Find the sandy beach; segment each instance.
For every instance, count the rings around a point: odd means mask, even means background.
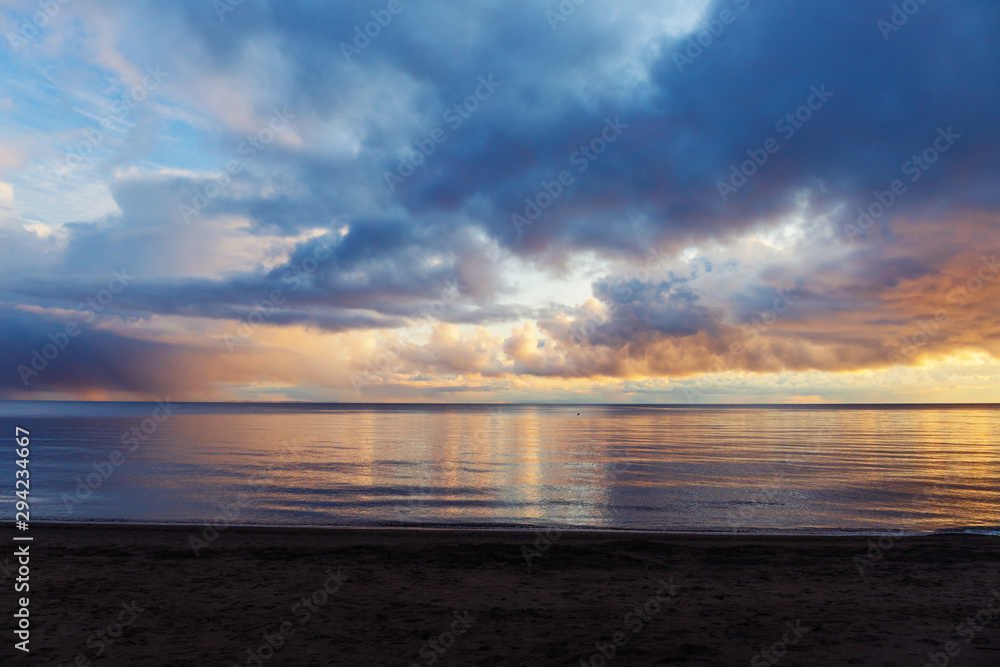
[[[204,539],[202,530],[184,527],[137,527],[34,524],[30,552],[31,655],[21,661],[51,665],[647,665],[676,664],[707,665],[998,665],[1000,656],[1000,539],[981,535],[883,539],[881,546],[856,537],[764,537],[382,529],[228,529],[193,549],[191,536]],[[5,587],[17,576],[12,546],[3,557]],[[15,597],[3,595],[4,618],[13,618]],[[5,542],[11,546],[12,529],[4,527]]]

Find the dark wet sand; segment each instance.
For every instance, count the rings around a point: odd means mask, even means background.
[[[900,539],[861,575],[853,558],[869,551],[865,538],[704,536],[564,533],[528,566],[521,546],[534,546],[535,533],[494,531],[227,529],[196,558],[188,542],[191,528],[33,525],[30,553],[31,655],[23,656],[12,648],[13,573],[3,572],[4,664],[182,665],[402,665],[535,665],[599,665],[597,642],[609,653],[616,633],[621,644],[607,665],[770,665],[760,651],[788,638],[787,653],[778,643],[775,665],[921,666],[953,640],[953,656],[939,655],[936,664],[1000,666],[1000,600],[986,626],[958,626],[988,605],[993,590],[1000,590],[1000,538],[979,536],[944,536]],[[5,524],[0,561],[9,569],[13,563],[13,531]],[[265,633],[280,647],[270,651]]]

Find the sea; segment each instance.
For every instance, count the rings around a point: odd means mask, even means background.
[[[516,405],[62,402],[0,402],[0,432],[4,440],[0,497],[7,520],[13,520],[17,502],[26,502],[31,522],[296,526],[537,528],[747,534],[923,534],[949,532],[1000,534],[1000,405],[842,405],[720,406],[684,405]]]

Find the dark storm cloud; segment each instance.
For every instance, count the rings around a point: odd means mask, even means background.
[[[908,179],[902,165],[934,143],[939,128],[952,128],[962,139],[915,183],[892,211],[893,217],[927,209],[944,198],[954,207],[995,209],[998,194],[988,187],[1000,166],[996,153],[982,148],[1000,139],[995,117],[1000,91],[988,84],[1000,74],[993,35],[1000,22],[1000,9],[987,1],[927,6],[886,43],[875,22],[891,13],[891,6],[877,1],[854,3],[850,8],[786,1],[751,6],[699,59],[679,73],[671,55],[689,42],[662,38],[659,59],[651,65],[649,90],[624,96],[608,81],[595,80],[585,100],[566,91],[571,74],[596,77],[599,58],[619,53],[634,35],[600,30],[609,9],[582,12],[555,35],[519,7],[504,17],[498,8],[472,9],[433,23],[420,20],[431,9],[421,8],[409,15],[426,33],[408,24],[366,50],[357,67],[389,65],[422,84],[434,112],[467,95],[470,81],[489,70],[504,82],[504,89],[429,159],[434,164],[400,186],[397,197],[417,220],[441,210],[469,207],[482,212],[495,235],[516,251],[543,252],[561,244],[580,248],[637,248],[651,236],[671,241],[732,233],[755,220],[791,209],[796,193],[811,191],[814,210],[844,202],[847,211],[840,223],[896,179]],[[563,169],[573,170],[571,155],[598,136],[608,115],[621,117],[630,128],[577,178],[577,182],[520,239],[508,218]],[[715,184],[773,137],[781,149],[724,205]],[[812,90],[824,87],[834,94],[801,128],[775,123],[807,102]],[[308,30],[296,53],[312,68],[336,45]],[[378,182],[381,170],[396,168],[396,155],[374,135],[366,147],[388,158],[374,163],[370,179]],[[456,26],[487,38],[463,58],[448,58],[467,34],[455,33]],[[641,215],[648,222],[621,235],[617,228]],[[482,35],[487,20],[513,29]],[[706,13],[713,15],[729,3],[718,3]],[[334,102],[316,98],[318,109]]]
[[[0,305],[0,337],[4,342],[0,354],[0,395],[9,398],[36,392],[47,392],[69,394],[102,388],[148,396],[187,390],[205,381],[204,362],[209,358],[203,352],[181,346],[162,344],[124,336],[90,326],[82,317],[56,318]]]
[[[524,308],[477,302],[475,297],[482,296],[482,277],[460,263],[462,258],[434,246],[425,235],[448,234],[448,230],[425,230],[396,222],[367,222],[345,236],[327,235],[299,243],[288,259],[264,274],[242,272],[226,278],[168,278],[149,274],[152,260],[141,253],[151,251],[148,237],[130,252],[132,238],[121,239],[116,229],[83,224],[75,228],[74,245],[93,268],[114,256],[129,258],[131,263],[117,268],[131,278],[106,307],[106,313],[125,318],[164,315],[244,320],[265,302],[276,308],[267,317],[268,324],[307,324],[329,331],[399,327],[429,317],[445,322],[472,324],[507,320],[531,314]],[[39,275],[9,281],[3,291],[8,297],[52,307],[74,308],[104,287],[109,278],[75,278],[70,284],[62,277]],[[465,274],[479,279],[478,287],[465,281]],[[438,264],[432,263],[443,254],[445,258]]]
[[[218,198],[209,211],[246,214],[264,229],[298,230],[335,216],[355,226],[364,224],[355,189],[388,207],[402,205],[411,226],[439,226],[442,213],[469,212],[512,251],[531,254],[579,249],[638,252],[653,239],[678,244],[711,235],[723,236],[793,208],[795,195],[808,190],[812,211],[843,203],[840,225],[895,179],[904,179],[910,188],[891,211],[893,217],[922,212],[945,200],[952,207],[994,210],[998,202],[994,183],[1000,163],[996,152],[984,149],[1000,140],[996,117],[1000,93],[992,84],[1000,74],[994,35],[1000,23],[1000,8],[988,1],[927,5],[887,42],[875,23],[889,14],[892,6],[878,0],[853,3],[850,8],[789,1],[753,4],[745,12],[725,0],[707,8],[706,17],[733,8],[738,19],[681,73],[673,57],[689,45],[688,38],[655,37],[660,57],[645,64],[632,50],[642,24],[633,19],[644,4],[583,8],[554,33],[543,16],[550,3],[449,5],[438,3],[411,3],[349,64],[340,43],[352,41],[353,29],[371,19],[368,5],[344,7],[312,3],[244,3],[219,22],[208,5],[149,9],[166,14],[209,59],[196,64],[209,72],[243,73],[250,40],[272,39],[291,68],[286,79],[270,82],[275,102],[285,100],[301,119],[343,117],[353,121],[360,148],[354,157],[295,154],[277,146],[261,155],[261,164],[305,185],[298,193],[259,200]],[[576,180],[524,234],[518,234],[509,220],[564,169]],[[390,196],[383,179],[437,126],[447,130],[448,140]],[[781,149],[724,204],[716,185],[770,137]],[[367,92],[389,73],[414,85],[403,116],[353,106],[379,100]],[[471,94],[479,77],[491,74],[504,85],[455,132],[442,120],[445,111]],[[933,143],[939,128],[950,128],[963,137],[915,184],[901,171],[904,163]],[[815,86],[834,94],[805,124],[788,139],[774,124],[806,102]],[[582,172],[580,149],[599,137],[608,117],[619,117],[629,128]],[[631,87],[609,75],[607,61],[632,56],[638,79]],[[240,139],[223,133],[215,138],[223,146]]]
[[[542,19],[546,3],[530,7],[490,4],[443,9],[432,4],[410,6],[349,65],[339,44],[368,19],[368,8],[334,9],[301,4],[280,7],[248,6],[233,25],[202,21],[192,26],[220,67],[236,67],[237,36],[268,34],[281,41],[294,68],[288,85],[293,104],[322,116],[343,114],[367,75],[375,78],[390,71],[418,85],[409,118],[361,120],[361,152],[353,159],[301,159],[293,167],[310,189],[298,199],[247,205],[246,212],[264,225],[298,226],[296,210],[339,215],[352,222],[358,215],[338,192],[347,186],[370,192],[388,206],[402,203],[413,226],[437,225],[440,214],[461,211],[479,219],[501,243],[517,253],[555,253],[584,249],[637,254],[653,240],[678,245],[711,236],[725,236],[794,208],[796,195],[808,191],[810,212],[844,206],[832,223],[842,226],[899,178],[908,186],[886,219],[917,215],[941,216],[948,209],[996,209],[997,154],[999,91],[991,84],[1000,74],[994,34],[1000,23],[1000,9],[991,2],[967,2],[925,6],[886,42],[876,23],[891,14],[891,4],[873,0],[845,7],[788,1],[751,5],[745,12],[725,1],[709,7],[706,17],[733,8],[738,18],[702,55],[679,71],[673,55],[688,48],[689,38],[658,37],[659,57],[648,64],[648,82],[626,86],[608,76],[601,63],[630,53],[640,25],[628,18],[638,3],[619,11],[591,6],[554,33]],[[469,95],[479,76],[493,73],[504,85],[389,197],[383,177],[435,127],[448,129],[442,113]],[[519,235],[509,219],[565,169],[576,179],[535,223]],[[717,184],[773,137],[780,148],[738,192],[722,203]],[[941,127],[962,137],[914,183],[904,165],[933,144]],[[582,172],[581,149],[599,137],[608,117],[619,117],[629,128]],[[778,121],[802,107],[819,88],[833,94],[801,127]]]

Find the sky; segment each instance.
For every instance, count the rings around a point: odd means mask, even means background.
[[[1000,402],[1000,186],[1000,4],[990,0],[823,3],[788,0],[479,0],[380,0],[351,2],[3,0],[0,11],[0,399],[417,402],[753,403]]]

